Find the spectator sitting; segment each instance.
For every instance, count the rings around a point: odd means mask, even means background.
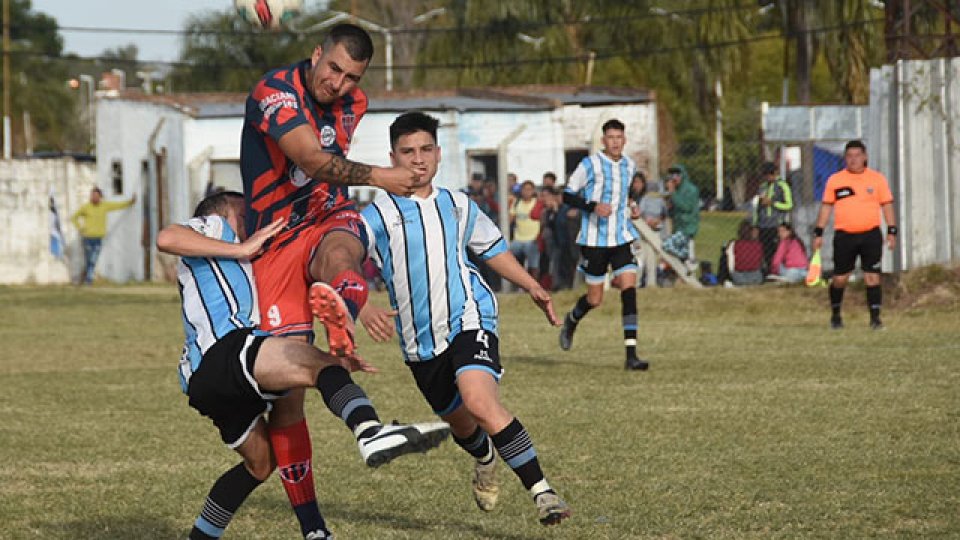
[[[727,263],[732,281],[736,285],[750,285],[761,284],[763,280],[762,266],[763,258],[762,244],[759,240],[759,231],[756,227],[752,227],[749,220],[744,220],[739,227],[737,239],[729,243],[726,249]]]
[[[779,244],[772,260],[771,267],[772,274],[780,276],[781,280],[791,283],[796,283],[804,281],[807,272],[808,260],[804,244],[796,235],[790,223],[782,223],[778,227]]]

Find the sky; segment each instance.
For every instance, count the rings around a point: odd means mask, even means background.
[[[55,18],[60,27],[97,27],[174,30],[181,30],[189,15],[199,13],[233,8],[233,0],[163,0],[150,2],[135,0],[32,0],[33,11],[42,12]],[[65,46],[65,52],[71,52],[83,56],[98,56],[103,50],[133,43],[139,47],[139,60],[175,61],[179,55],[180,37],[171,35],[147,35],[94,32],[78,32],[61,30]]]

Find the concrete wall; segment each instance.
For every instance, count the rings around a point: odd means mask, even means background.
[[[123,212],[116,224],[111,224],[98,267],[101,275],[112,280],[122,282],[133,280],[158,279],[164,275],[154,247],[156,231],[171,222],[182,220],[189,212],[190,188],[184,151],[184,122],[186,115],[169,107],[148,103],[107,99],[100,99],[97,109],[97,176],[106,196],[127,198],[136,193],[139,200],[131,211]],[[123,180],[122,193],[114,193],[110,181],[113,161],[122,162]],[[167,156],[163,160],[163,186],[158,189],[158,154]],[[145,250],[151,255],[150,275],[146,275],[144,264]],[[165,215],[161,221],[159,193],[162,189]]]
[[[562,107],[563,136],[562,144],[565,149],[586,149],[592,152],[600,149],[601,126],[605,121],[615,118],[624,123],[626,128],[625,134],[627,142],[623,152],[637,162],[638,168],[655,173],[659,170],[657,146],[657,120],[655,103],[616,105],[590,107],[575,105]],[[562,165],[557,171],[563,171]]]
[[[79,276],[82,258],[78,234],[68,219],[89,197],[89,191],[95,184],[96,172],[94,164],[76,162],[71,159],[55,160],[0,160],[0,250],[0,283],[7,284],[37,283],[42,284],[67,283]],[[56,202],[65,242],[65,257],[57,260],[50,252],[50,228],[49,197],[52,190]],[[110,215],[110,226],[115,225],[122,211]]]

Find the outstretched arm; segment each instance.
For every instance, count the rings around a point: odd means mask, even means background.
[[[159,232],[157,239],[157,248],[163,252],[186,257],[200,257],[242,259],[248,259],[259,253],[264,243],[282,229],[285,221],[281,218],[255,233],[242,243],[233,243],[206,236],[187,226],[176,224],[169,225]]]
[[[518,262],[510,252],[502,252],[486,260],[490,268],[509,281],[527,291],[531,298],[544,313],[551,325],[558,326],[560,323],[555,313],[550,295],[540,285]]]

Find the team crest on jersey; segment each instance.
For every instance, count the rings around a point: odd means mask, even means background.
[[[320,131],[320,139],[322,146],[327,147],[331,146],[335,142],[336,138],[336,130],[332,127],[328,125],[324,125]]]
[[[867,193],[872,195],[874,192],[874,188],[872,187],[867,187],[866,189]]]
[[[292,184],[297,187],[302,187],[310,183],[311,177],[304,172],[300,167],[293,163],[288,169],[288,175]]]
[[[310,470],[310,461],[301,461],[279,468],[279,474],[284,481],[288,483],[298,483],[304,479]]]
[[[453,207],[451,211],[453,216],[456,221],[460,221],[463,215],[463,209],[459,207]]]
[[[348,138],[352,137],[353,132],[356,126],[356,115],[351,113],[345,113],[342,115],[341,122],[342,126]]]

